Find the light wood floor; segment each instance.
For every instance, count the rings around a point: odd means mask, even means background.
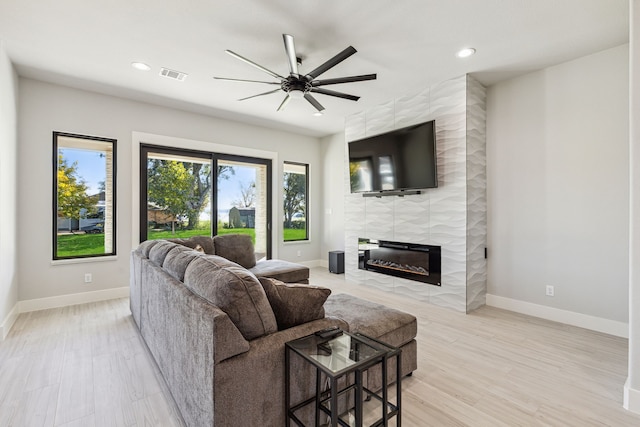
[[[627,373],[627,340],[488,307],[466,315],[410,299],[344,282],[344,275],[332,275],[319,267],[312,270],[312,283],[329,287],[336,293],[345,292],[408,311],[418,318],[418,370],[403,382],[403,426],[640,426],[640,417],[622,409],[622,392]],[[127,298],[21,314],[4,343],[0,343],[0,426],[183,426],[172,401],[131,320]]]

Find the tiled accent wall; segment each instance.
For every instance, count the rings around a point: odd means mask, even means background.
[[[345,125],[346,142],[435,119],[436,125],[438,175],[439,188],[423,190],[422,194],[403,197],[392,196],[379,198],[364,197],[360,194],[350,194],[349,183],[347,145],[345,145],[345,274],[349,280],[464,312],[477,308],[485,302],[486,286],[486,262],[483,251],[486,244],[485,89],[470,76],[463,76],[430,87],[414,95],[401,97],[363,112],[347,117]],[[436,286],[357,269],[357,241],[358,237],[437,245],[442,246],[442,287]]]

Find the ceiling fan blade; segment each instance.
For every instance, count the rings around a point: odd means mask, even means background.
[[[294,40],[293,36],[288,34],[283,34],[285,49],[289,63],[290,71],[292,74],[299,75],[298,69],[297,58],[295,49]]]
[[[309,80],[313,80],[317,77],[346,59],[357,52],[356,49],[351,46],[349,46],[341,52],[318,67],[306,75]]]
[[[288,92],[285,98],[280,105],[277,110],[278,111],[280,111],[284,109],[285,107],[289,102],[291,98]]]
[[[313,96],[308,93],[305,93],[304,96],[305,99],[310,103],[320,112],[321,112],[325,109],[324,108]]]
[[[234,57],[264,72],[271,75],[272,76],[281,80],[285,80],[285,77],[282,76],[256,63],[230,50],[226,50],[225,52]]]
[[[332,96],[333,96],[354,101],[360,100],[358,99],[361,97],[352,95],[325,89],[317,88],[313,87],[310,91],[316,93]]]
[[[282,89],[277,89],[268,92],[262,93],[255,95],[250,96],[243,98],[237,100],[240,101],[241,101],[253,98],[260,96],[266,95],[278,92]]]
[[[353,76],[348,77],[336,78],[320,80],[311,81],[311,85],[315,87],[325,85],[326,85],[355,82],[371,80],[375,80],[377,78],[377,74],[369,74],[365,75]]]
[[[281,82],[275,82],[259,81],[255,80],[237,79],[233,78],[217,77],[214,76],[213,78],[219,80],[231,81],[242,82],[262,83],[266,84],[277,85],[281,85]]]

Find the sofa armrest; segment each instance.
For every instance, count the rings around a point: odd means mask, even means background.
[[[268,425],[285,425],[284,399],[285,381],[285,343],[292,340],[311,334],[318,330],[332,326],[337,326],[347,330],[348,326],[343,320],[327,317],[287,329],[250,341],[250,351],[226,360],[216,366],[214,381],[214,410],[217,426],[220,419],[223,426],[226,420],[233,420],[239,425],[263,425],[264,420],[273,421]],[[305,381],[316,371],[301,372],[296,364],[293,369],[298,379]],[[237,402],[261,402],[257,405],[241,405]],[[315,387],[315,381],[310,384]],[[294,395],[294,400],[299,397]]]
[[[299,283],[308,284],[309,274],[309,268],[303,265],[287,261],[276,259],[258,261],[255,266],[249,269],[256,277],[264,277],[276,279],[286,283]]]

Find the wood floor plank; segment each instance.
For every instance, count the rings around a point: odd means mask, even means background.
[[[52,384],[24,392],[21,398],[19,406],[11,422],[3,425],[25,426],[36,427],[54,425],[56,410],[56,405],[58,388],[58,384]]]
[[[66,351],[63,363],[61,379],[58,396],[55,425],[60,425],[95,413],[94,396],[94,388],[93,359],[89,350],[76,350]]]
[[[520,426],[600,426],[623,427],[640,426],[640,416],[622,409],[622,393],[627,374],[628,343],[625,339],[489,307],[483,307],[468,315],[346,281],[343,275],[330,274],[323,268],[312,268],[310,283],[331,288],[334,293],[348,293],[412,313],[418,318],[418,370],[403,381],[403,425],[411,427]],[[88,427],[101,426],[184,426],[169,392],[131,319],[128,298],[20,314],[6,340],[0,343],[0,426]]]

